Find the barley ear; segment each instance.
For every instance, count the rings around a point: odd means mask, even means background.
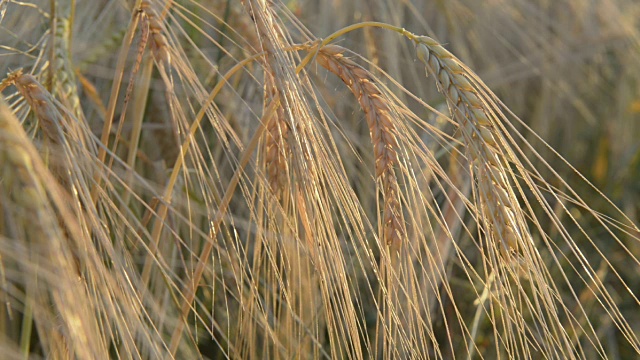
[[[272,191],[279,197],[280,197],[287,184],[287,159],[290,155],[290,150],[287,144],[287,139],[289,130],[285,115],[284,109],[280,104],[273,115],[273,119],[268,120],[265,136],[265,151],[266,173],[268,181]],[[278,99],[278,92],[273,79],[270,73],[265,72],[265,110],[267,105]]]
[[[37,118],[40,126],[49,140],[54,143],[59,143],[61,140],[61,126],[64,119],[57,107],[56,102],[52,95],[39,83],[35,77],[29,74],[24,74],[21,71],[8,75],[12,82],[30,106]]]
[[[71,63],[69,38],[70,28],[70,23],[68,19],[64,17],[57,17],[56,22],[54,49],[54,56],[50,65],[53,75],[54,83],[52,89],[52,93],[58,97],[61,101],[74,115],[78,119],[82,118],[82,111],[78,94],[75,72]]]
[[[384,201],[382,217],[383,221],[383,237],[387,245],[398,247],[405,233],[403,223],[398,180],[395,171],[398,161],[398,144],[396,138],[396,129],[392,120],[388,103],[370,72],[342,54],[347,50],[337,45],[327,45],[320,49],[316,59],[319,64],[340,78],[347,85],[358,101],[365,114],[371,138],[375,160],[375,171],[376,179],[382,183]]]
[[[497,243],[501,243],[500,249],[503,254],[518,253],[532,241],[515,193],[510,183],[507,161],[508,157],[501,147],[504,142],[500,133],[491,121],[490,111],[475,88],[467,70],[452,54],[430,37],[421,36],[415,38],[417,58],[427,67],[427,72],[435,76],[439,89],[445,96],[453,117],[457,122],[470,160],[470,164],[475,180],[478,204],[481,209],[482,217],[481,222],[485,233]]]
[[[168,41],[163,30],[162,19],[152,5],[151,0],[142,0],[140,7],[140,9],[145,15],[148,22],[148,27],[150,32],[151,48],[153,55],[156,61],[168,67],[171,62],[171,56],[169,50]]]
[[[17,255],[16,261],[10,263],[9,273],[21,274],[16,278],[10,280],[26,287],[27,298],[21,301],[30,302],[34,313],[33,318],[46,353],[55,358],[99,358],[108,352],[99,338],[94,306],[90,300],[78,270],[74,251],[68,237],[67,228],[62,225],[62,215],[57,212],[58,204],[52,201],[51,193],[61,191],[56,185],[20,123],[5,103],[0,98],[0,180],[0,197],[5,218],[11,225],[8,231],[0,227],[2,239],[11,239],[12,250],[4,246],[0,252],[0,261]],[[15,302],[6,305],[16,306]]]

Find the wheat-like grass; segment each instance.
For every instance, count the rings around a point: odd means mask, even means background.
[[[76,118],[72,112],[72,108],[66,106],[55,98],[33,75],[25,74],[19,70],[8,75],[4,82],[8,84],[13,84],[32,109],[45,136],[54,147],[49,153],[56,155],[50,159],[50,170],[57,175],[65,172],[64,168],[80,165],[71,163],[64,164],[68,159],[77,156],[76,161],[83,157],[79,153],[96,153],[95,141],[83,121],[84,117]],[[73,91],[63,98],[63,101],[75,98]],[[62,88],[74,88],[72,84],[61,83]],[[81,108],[75,108],[78,115],[82,116]],[[68,181],[59,178],[64,184]],[[66,155],[62,155],[63,151],[67,151]]]
[[[398,27],[382,23],[368,22],[343,28],[323,40],[318,48],[322,48],[341,35],[358,28],[371,26],[385,28],[404,35],[416,44],[419,59],[424,62],[430,73],[435,75],[438,87],[445,96],[458,133],[462,134],[462,142],[471,171],[475,206],[468,208],[477,221],[481,241],[478,246],[484,267],[485,289],[477,295],[480,302],[472,327],[461,329],[475,339],[478,325],[484,315],[490,318],[500,342],[504,342],[509,356],[531,357],[532,352],[539,351],[549,355],[558,352],[568,358],[574,357],[572,333],[581,333],[601,351],[602,346],[588,323],[565,322],[561,319],[567,316],[573,319],[572,311],[560,298],[562,282],[558,283],[529,232],[525,219],[531,219],[537,230],[544,234],[538,215],[534,213],[525,195],[528,190],[545,207],[551,207],[544,198],[543,192],[549,191],[557,197],[557,193],[546,185],[539,188],[536,182],[540,175],[536,170],[527,171],[531,164],[528,160],[521,161],[517,156],[524,156],[507,130],[509,128],[516,131],[502,112],[503,106],[474,73],[431,38],[418,36]],[[637,341],[627,321],[619,317],[620,310],[607,291],[601,288],[599,277],[577,250],[575,254],[587,273],[596,279],[597,289],[593,291],[604,298],[602,307],[618,320],[616,324],[629,340],[631,346],[636,347]],[[321,51],[317,49],[301,62],[300,68]],[[546,212],[551,220],[564,232],[555,216]],[[465,266],[465,271],[472,281],[475,271]],[[549,248],[554,248],[545,234],[542,242]],[[573,250],[576,245],[574,240],[563,236]],[[477,344],[467,344],[471,355],[475,351]],[[516,194],[523,197],[525,205],[521,208]],[[458,253],[463,263],[468,261],[466,255]],[[492,299],[488,310],[484,302],[488,299]],[[561,267],[561,262],[554,258],[556,266]],[[538,328],[545,330],[538,336]],[[527,293],[524,303],[521,297]],[[401,289],[402,294],[409,290]]]
[[[535,246],[525,220],[525,214],[515,195],[518,188],[511,184],[514,172],[509,167],[509,162],[513,163],[519,173],[523,167],[519,160],[515,157],[503,135],[490,104],[491,100],[484,94],[480,94],[471,72],[449,52],[430,37],[421,36],[411,39],[415,42],[418,59],[427,67],[427,72],[435,77],[440,91],[445,95],[452,117],[457,122],[470,166],[478,212],[478,222],[486,240],[484,260],[491,272],[486,275],[486,288],[479,297],[480,301],[490,296],[490,289],[495,288],[499,293],[497,297],[500,311],[508,318],[502,321],[503,336],[518,345],[509,350],[512,356],[528,356],[530,349],[523,343],[523,339],[513,335],[514,329],[528,327],[522,318],[527,314],[531,314],[537,323],[549,332],[539,345],[550,353],[554,351],[549,349],[551,343],[558,343],[558,351],[571,358],[570,338],[557,314],[567,310],[564,304],[556,302],[558,291]],[[531,286],[530,304],[523,305],[518,302],[518,292],[526,291]],[[502,263],[516,269],[515,277],[500,269]],[[470,333],[475,337],[477,323],[475,319]],[[528,284],[520,280],[518,276],[528,279]],[[474,353],[473,347],[469,346],[470,355]],[[495,249],[502,259],[496,258]],[[532,304],[545,304],[542,307]],[[476,315],[483,312],[478,309]]]
[[[4,102],[0,100],[0,174],[1,182],[0,195],[4,209],[5,220],[11,224],[1,235],[14,238],[14,247],[2,246],[4,265],[15,266],[23,274],[11,280],[27,285],[23,306],[32,310],[38,332],[48,353],[57,358],[94,358],[106,354],[106,350],[95,335],[98,331],[98,325],[82,282],[77,281],[80,276],[66,229],[62,227],[46,189],[55,188],[55,183],[51,183],[51,177],[42,177],[46,170],[36,151],[18,121]],[[17,306],[9,301],[8,306]],[[24,259],[16,262],[21,255]],[[24,316],[29,316],[29,312],[24,312]]]
[[[501,243],[502,252],[522,252],[521,248],[532,242],[519,204],[509,180],[509,173],[506,169],[508,157],[501,151],[501,146],[504,142],[487,115],[488,109],[466,76],[467,72],[454,56],[434,40],[426,36],[415,38],[418,58],[427,66],[429,73],[434,74],[441,90],[445,95],[454,119],[458,122],[476,181],[479,204],[482,211],[482,223],[487,234],[492,234],[491,238]]]
[[[381,181],[384,196],[383,209],[383,238],[387,245],[392,245],[396,249],[405,235],[398,181],[394,168],[398,161],[398,144],[396,138],[396,130],[391,118],[391,114],[387,102],[370,73],[353,61],[342,54],[347,50],[337,45],[329,45],[321,48],[316,59],[318,63],[339,77],[347,85],[358,101],[365,114],[373,147],[375,162],[375,173],[376,179]]]
[[[53,83],[52,87],[55,91],[53,92],[77,119],[83,119],[82,111],[79,99],[75,73],[70,57],[70,50],[69,37],[71,32],[69,19],[59,15],[56,19],[56,26],[53,45],[54,53],[50,66],[50,70],[52,73]]]
[[[8,357],[163,358],[633,358],[640,348],[637,336],[637,226],[598,195],[583,201],[576,193],[597,193],[572,166],[567,180],[552,169],[564,164],[527,126],[565,107],[566,98],[548,90],[539,97],[536,82],[549,90],[567,90],[578,112],[594,110],[580,102],[597,93],[592,85],[577,89],[556,86],[554,75],[568,59],[581,74],[613,91],[617,103],[603,105],[590,119],[618,120],[607,108],[627,109],[637,78],[626,44],[636,30],[610,31],[604,15],[595,22],[606,30],[575,38],[572,31],[593,30],[583,9],[638,7],[625,0],[594,0],[577,12],[570,31],[556,15],[531,30],[527,12],[513,11],[518,1],[446,3],[355,0],[341,3],[324,1],[218,0],[54,1],[6,2],[9,15],[2,20],[3,72],[21,65],[41,86],[32,90],[53,105],[55,145],[43,127],[18,142],[0,128],[0,172],[0,301],[12,311],[0,311],[0,352]],[[39,145],[63,165],[64,177],[51,175],[53,161],[30,150],[32,177],[41,189],[35,202],[18,198],[33,188],[19,185],[26,161],[7,161],[5,147],[32,148]],[[455,23],[459,17],[484,19],[487,15],[515,22],[520,42],[509,33],[483,38],[478,25]],[[15,115],[28,127],[42,116],[22,92],[10,94],[4,90],[19,78],[15,75],[0,84]],[[355,97],[336,95],[332,83],[303,70],[298,51],[308,54],[343,81]],[[607,185],[607,170],[632,168],[619,156],[606,157],[607,143],[601,141],[595,177]],[[472,62],[484,80],[429,38],[416,36],[390,23],[435,34],[451,44],[451,51]],[[350,34],[338,48],[314,35],[341,26],[340,34],[366,26],[365,41]],[[443,96],[439,96],[413,63],[414,44]],[[527,9],[548,10],[580,3],[576,0],[527,2]],[[57,71],[76,71],[83,88],[78,94],[83,115],[74,109],[71,72],[55,77]],[[515,113],[527,115],[526,123],[509,111],[483,81],[495,91],[506,83],[527,92],[498,93]],[[602,53],[591,38],[594,34],[607,51],[594,67],[579,62]],[[500,48],[504,43],[525,56],[515,66]],[[68,330],[70,315],[90,309],[78,328]],[[633,149],[633,126],[614,138]],[[348,25],[355,17],[383,19],[386,23]],[[171,142],[158,141],[158,129],[173,129]],[[60,245],[62,257],[33,256]],[[629,215],[637,210],[632,196],[624,196]],[[356,124],[364,123],[360,132],[345,124],[351,113]],[[576,38],[590,47],[588,53],[574,50]],[[119,41],[94,58],[110,37]],[[391,43],[398,32],[413,41]],[[570,109],[564,129],[576,123]],[[626,187],[637,177],[626,170]],[[577,127],[581,133],[595,134],[592,128]],[[526,50],[525,43],[534,43],[532,57]],[[385,35],[370,26],[394,30]],[[11,134],[25,133],[18,125]],[[539,66],[552,57],[552,66]]]
[[[55,100],[51,94],[37,80],[33,75],[24,74],[21,70],[8,75],[9,82],[16,86],[18,90],[30,106],[37,118],[40,126],[48,139],[54,143],[60,142],[61,138],[61,134],[62,124],[64,120],[55,104]]]
[[[151,49],[155,59],[166,67],[170,66],[171,58],[167,39],[164,33],[164,27],[163,29],[162,19],[158,13],[154,8],[151,0],[141,0],[140,9],[145,15],[148,22],[148,27],[150,32],[151,44]]]
[[[561,282],[553,277],[530,233],[525,219],[529,218],[536,227],[540,229],[540,220],[532,213],[521,184],[533,193],[537,200],[548,206],[541,193],[534,183],[533,178],[516,154],[523,154],[520,150],[513,150],[513,141],[505,127],[505,118],[496,102],[495,97],[475,74],[431,37],[407,35],[414,41],[418,58],[436,78],[439,89],[445,96],[453,118],[457,121],[470,165],[475,187],[474,191],[479,211],[478,218],[485,235],[492,242],[487,245],[489,249],[498,247],[503,260],[495,258],[491,251],[484,254],[485,261],[491,271],[487,276],[487,287],[478,300],[491,296],[489,288],[496,287],[501,311],[509,318],[502,323],[504,337],[516,345],[509,350],[512,356],[531,356],[531,349],[523,341],[522,335],[513,336],[514,329],[527,329],[530,325],[525,319],[528,313],[546,330],[539,342],[542,351],[548,354],[559,352],[563,357],[576,358],[575,341],[572,337],[575,333],[586,334],[595,347],[602,347],[590,328],[592,324],[561,320],[564,315],[573,318],[572,310],[563,301],[559,301]],[[602,306],[609,313],[621,332],[625,333],[630,345],[637,349],[638,341],[626,320],[618,317],[620,310],[608,293],[600,287],[600,277],[588,263],[581,259],[587,273],[595,279],[597,290],[591,290],[603,298]],[[531,291],[526,306],[519,302],[517,293]],[[516,268],[516,273],[503,272],[500,266],[505,263]],[[523,197],[527,207],[520,206],[516,193]],[[573,239],[565,239],[571,247],[577,246]],[[474,319],[472,334],[476,331],[477,323]],[[562,266],[556,259],[555,265]],[[549,245],[546,239],[541,243]]]
[[[259,38],[261,47],[266,53],[262,61],[264,70],[264,79],[265,107],[276,99],[278,103],[287,101],[285,78],[286,75],[281,67],[278,57],[281,56],[279,46],[283,41],[283,32],[275,22],[270,7],[266,7],[258,2],[248,2],[245,6],[249,14],[260,13],[255,22],[256,32]],[[267,180],[272,190],[279,197],[286,186],[288,169],[287,162],[290,152],[287,139],[290,132],[290,128],[283,105],[279,105],[274,115],[274,119],[269,121],[266,134],[265,145],[265,160]]]
[[[278,195],[286,188],[288,175],[287,160],[289,154],[289,148],[287,144],[287,138],[290,132],[286,121],[284,108],[279,105],[274,114],[274,119],[269,119],[265,135],[265,158],[267,179],[273,192]],[[265,78],[268,78],[265,82],[265,105],[278,100],[278,92],[271,74],[265,72]]]

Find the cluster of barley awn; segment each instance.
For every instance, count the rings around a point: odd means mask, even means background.
[[[630,0],[493,1],[455,0],[371,1],[165,0],[0,0],[0,303],[0,349],[6,358],[389,358],[551,358],[555,359],[630,358],[639,355],[640,231],[637,225],[639,169],[640,39],[635,17],[640,5]]]

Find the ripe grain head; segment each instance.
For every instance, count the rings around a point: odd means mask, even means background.
[[[50,197],[50,190],[56,188],[34,147],[18,121],[1,99],[0,102],[0,179],[0,196],[3,200],[5,221],[9,221],[13,230],[3,231],[3,236],[13,237],[13,246],[0,246],[3,259],[10,268],[22,274],[13,280],[17,289],[26,284],[26,299],[19,295],[25,302],[23,306],[33,307],[35,322],[47,352],[55,356],[100,357],[107,351],[97,335],[98,327],[93,307],[83,283],[78,281],[79,273],[67,230],[61,224],[60,217]],[[18,304],[8,303],[12,308]]]
[[[505,142],[488,116],[489,110],[466,75],[466,71],[454,56],[431,38],[425,36],[417,38],[416,47],[418,58],[425,64],[429,73],[434,75],[449,104],[452,116],[458,123],[476,182],[479,206],[482,210],[481,220],[485,232],[496,244],[500,242],[499,249],[509,259],[511,253],[516,254],[521,253],[524,247],[529,247],[531,243],[529,231],[514,191],[509,182],[510,174],[507,167],[508,155],[501,148]]]
[[[151,47],[155,60],[167,67],[167,69],[171,62],[171,57],[169,49],[169,46],[166,35],[164,33],[164,27],[162,23],[162,18],[155,9],[152,3],[152,0],[142,0],[140,7],[140,9],[144,14],[148,21],[147,25],[151,34]]]
[[[14,77],[13,83],[30,106],[39,121],[39,124],[47,138],[54,143],[61,142],[61,132],[64,119],[57,107],[56,102],[52,95],[41,85],[33,75],[20,73],[18,74],[12,74],[8,77]]]
[[[398,181],[394,168],[398,163],[396,132],[387,103],[388,101],[377,86],[373,77],[368,71],[344,56],[345,49],[336,45],[330,45],[322,48],[318,51],[317,62],[331,72],[338,76],[345,83],[356,98],[365,114],[366,120],[368,125],[375,158],[375,178],[381,181],[384,198],[382,221],[383,227],[383,238],[387,245],[392,245],[396,249],[405,235]]]

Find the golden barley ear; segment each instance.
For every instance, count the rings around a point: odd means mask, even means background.
[[[23,74],[21,70],[9,75],[10,82],[14,84],[20,93],[31,107],[45,136],[53,143],[59,143],[62,139],[63,124],[65,120],[56,104],[54,97],[39,83],[33,75],[27,74]]]
[[[151,48],[153,55],[157,62],[163,64],[167,70],[171,62],[171,57],[167,38],[164,33],[164,28],[161,17],[152,5],[152,0],[142,0],[141,2],[140,9],[144,14],[148,22],[144,25],[148,26],[151,36]]]
[[[71,24],[68,17],[62,16],[56,17],[56,29],[53,37],[54,55],[49,64],[49,70],[52,74],[53,81],[52,88],[52,92],[69,111],[74,115],[76,119],[84,119],[79,97],[74,65],[71,60],[70,45],[69,40],[72,33]]]
[[[424,63],[430,73],[436,77],[440,89],[444,94],[450,107],[453,118],[457,121],[462,134],[477,188],[475,192],[482,212],[481,220],[485,234],[495,241],[503,254],[507,257],[522,251],[522,247],[531,246],[532,241],[519,204],[509,180],[510,175],[507,169],[508,155],[503,152],[501,147],[505,142],[487,114],[489,110],[483,102],[467,77],[466,72],[456,58],[431,38],[423,36],[416,39],[416,50],[418,58]]]
[[[279,198],[288,186],[288,172],[287,159],[290,155],[290,150],[287,141],[290,132],[288,124],[286,120],[284,108],[280,105],[273,116],[273,119],[268,120],[268,126],[265,135],[265,158],[267,179],[272,190]],[[276,101],[279,97],[272,74],[265,72],[265,109],[271,102]]]
[[[47,353],[56,357],[101,357],[108,353],[104,344],[97,335],[99,330],[90,296],[84,283],[80,280],[77,258],[69,233],[77,224],[67,227],[73,219],[60,214],[60,196],[65,192],[57,184],[44,165],[31,141],[7,105],[0,98],[0,190],[2,202],[4,221],[9,227],[0,226],[3,242],[12,238],[13,247],[4,242],[0,252],[3,270],[21,275],[11,278],[9,310],[13,315],[12,323],[22,318],[26,321],[34,320],[39,339]],[[28,79],[17,84],[28,87],[34,84]],[[34,89],[26,89],[32,94]]]
[[[375,162],[375,176],[382,184],[384,200],[383,213],[382,217],[384,242],[396,249],[400,245],[405,233],[402,217],[402,210],[398,180],[395,173],[398,160],[398,144],[396,138],[396,129],[393,122],[390,118],[391,114],[387,104],[387,100],[383,96],[374,79],[368,71],[343,55],[346,49],[336,45],[323,46],[318,52],[317,62],[325,68],[339,77],[345,83],[356,98],[365,114],[373,147]]]

